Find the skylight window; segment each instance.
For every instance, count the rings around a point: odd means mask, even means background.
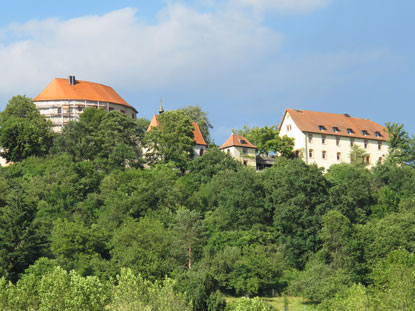
[[[319,130],[322,131],[326,130],[326,129],[323,125],[319,125]]]
[[[348,134],[353,134],[354,133],[352,129],[350,128],[348,128],[347,131]]]
[[[362,130],[362,134],[363,136],[367,136],[368,134],[368,132],[366,130]]]
[[[379,132],[377,130],[375,133],[375,137],[380,137],[381,136]]]
[[[333,127],[333,132],[335,133],[339,132],[339,131],[338,127]]]

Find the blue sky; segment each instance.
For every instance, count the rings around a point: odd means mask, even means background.
[[[392,122],[403,123],[410,134],[415,133],[415,124],[412,120],[415,113],[415,42],[413,33],[415,28],[415,1],[409,0],[221,0],[154,1],[142,0],[39,1],[17,0],[4,3],[0,12],[0,109],[4,108],[9,98],[19,93],[34,97],[54,78],[75,75],[77,79],[111,85],[124,99],[137,108],[140,117],[150,118],[157,111],[161,96],[166,110],[197,104],[206,111],[214,127],[212,133],[216,143],[221,144],[230,135],[232,128],[278,124],[286,107],[338,113],[348,113],[353,116],[371,119],[379,123]]]

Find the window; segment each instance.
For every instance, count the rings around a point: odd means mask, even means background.
[[[370,156],[364,156],[363,160],[365,164],[366,163],[370,163]]]
[[[378,150],[382,150],[382,141],[378,141]]]
[[[338,127],[333,127],[333,132],[335,133],[339,132],[339,131]]]
[[[341,159],[341,153],[339,152],[338,151],[336,156],[338,161],[342,160]]]
[[[287,131],[291,131],[292,127],[290,124],[286,126]]]
[[[132,118],[135,119],[135,113],[132,113]]]
[[[109,111],[115,110],[114,109],[114,107],[109,107]]]
[[[326,144],[326,135],[322,135],[322,144]]]
[[[322,159],[326,159],[327,157],[327,152],[326,151],[322,151]]]
[[[308,142],[311,143],[312,143],[313,139],[313,135],[312,134],[308,134]]]
[[[61,112],[61,107],[58,107],[57,112],[59,115]]]
[[[354,146],[354,138],[350,138],[350,146]]]
[[[309,158],[313,158],[313,149],[309,149]]]
[[[123,109],[121,109],[120,112],[125,114],[125,110]]]
[[[248,152],[247,148],[243,148],[243,154],[247,154]]]
[[[336,146],[340,146],[340,137],[337,136],[336,139]]]
[[[362,134],[363,136],[367,136],[368,134],[368,132],[366,130],[362,130]]]
[[[380,156],[378,160],[380,164],[383,164],[383,158],[381,157]]]
[[[241,144],[246,144],[246,141],[242,139],[239,140]]]
[[[380,135],[381,137],[380,132],[376,131],[375,133],[375,137],[380,137]]]
[[[79,112],[83,111],[83,107],[79,105],[78,104],[77,109]]]
[[[348,134],[352,134],[353,132],[354,131],[350,128],[348,128],[347,131]]]
[[[227,149],[227,153],[230,153],[230,149]]]
[[[245,159],[243,162],[244,166],[247,166],[247,161]]]
[[[199,152],[199,155],[202,156],[204,152],[204,150],[202,147]]]
[[[319,125],[319,129],[320,131],[324,131],[325,129],[325,127],[323,125]]]
[[[367,149],[368,147],[368,141],[366,138],[364,141],[364,148]]]

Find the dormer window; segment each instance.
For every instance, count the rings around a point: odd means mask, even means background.
[[[319,125],[319,130],[322,131],[326,130],[326,129],[323,125]]]
[[[243,144],[247,144],[245,140],[241,139],[240,138],[240,143]]]
[[[362,134],[363,136],[367,136],[368,134],[368,132],[366,130],[362,130]]]
[[[348,128],[347,131],[348,134],[353,134],[353,130],[350,128]]]
[[[375,133],[375,137],[380,137],[380,135],[381,137],[380,132],[376,131]]]
[[[339,131],[338,127],[333,127],[333,132],[335,133],[339,132]]]

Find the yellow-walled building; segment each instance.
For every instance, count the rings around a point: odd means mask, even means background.
[[[241,162],[246,166],[252,167],[256,168],[256,151],[257,147],[249,142],[246,138],[240,135],[232,134],[226,141],[226,142],[218,148],[225,152],[229,153],[236,159]]]

